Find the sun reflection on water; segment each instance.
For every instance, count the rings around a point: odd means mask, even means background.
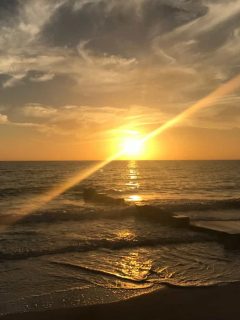
[[[118,239],[123,240],[130,240],[134,239],[136,235],[135,234],[133,231],[125,229],[118,231],[116,235]]]
[[[126,200],[130,202],[141,202],[143,200],[141,196],[139,195],[130,195]]]
[[[128,172],[127,173],[128,183],[135,183],[138,187],[139,185],[139,174],[137,162],[134,160],[132,160],[128,162],[127,168]],[[131,181],[131,180],[135,180],[136,181]]]
[[[132,279],[136,281],[141,281],[146,280],[151,270],[152,266],[152,260],[148,259],[146,259],[143,255],[136,251],[137,252],[129,252],[129,255],[123,257],[119,262],[119,263],[118,267],[122,274],[126,276],[128,277],[126,278]]]
[[[122,278],[127,279],[138,282],[142,282],[146,280],[151,272],[152,266],[153,261],[149,258],[145,249],[141,249],[139,250],[129,251],[128,254],[124,253],[118,261],[116,267],[117,272]],[[130,241],[132,242],[137,236],[134,230],[126,229],[121,229],[115,234],[119,240]]]
[[[139,178],[140,174],[139,173],[137,161],[133,160],[132,160],[128,162],[127,169],[127,178],[126,185],[128,190],[132,193],[132,192],[136,192],[136,194],[132,194],[128,196],[127,196],[125,200],[129,202],[140,202],[142,201],[142,197],[138,194],[137,193],[140,187]]]

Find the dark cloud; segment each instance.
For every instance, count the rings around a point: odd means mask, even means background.
[[[0,18],[1,22],[3,20],[9,19],[9,17],[13,16],[18,12],[19,6],[19,1],[17,0],[1,0],[0,3]]]
[[[3,87],[4,83],[7,83],[5,82],[11,79],[11,76],[7,74],[3,73],[1,73],[0,76],[0,88]]]
[[[150,43],[155,36],[160,35],[172,30],[177,27],[206,14],[207,10],[200,1],[175,1],[153,0],[145,0],[141,6],[137,6],[135,1],[129,1],[127,4],[121,1],[110,1],[112,5],[109,7],[109,0],[103,0],[95,3],[91,2],[84,5],[78,10],[73,10],[73,3],[69,2],[63,6],[60,7],[51,20],[46,26],[42,33],[42,37],[50,44],[56,46],[61,46],[76,47],[80,41],[88,41],[88,47],[99,53],[118,54],[127,56],[141,52],[149,48]]]
[[[19,1],[17,0],[1,0],[0,5],[0,11],[3,12],[4,10],[10,12],[19,6]]]
[[[171,1],[148,0],[143,3],[142,11],[143,13],[143,22],[144,26],[153,27],[157,25],[160,26],[160,30],[164,32],[169,31],[181,25],[183,25],[204,15],[207,13],[207,7],[204,6],[201,1]]]
[[[31,79],[32,75],[36,75],[36,72],[32,71],[27,74],[25,78],[14,86],[0,89],[1,100],[1,104],[6,105],[11,105],[17,107],[24,105],[30,102],[44,104],[59,105],[60,100],[62,104],[68,104],[73,99],[71,89],[75,84],[71,78],[67,76],[56,76],[53,80],[45,82],[33,82],[29,79]],[[3,81],[9,79],[3,76]],[[0,79],[1,82],[1,76]]]

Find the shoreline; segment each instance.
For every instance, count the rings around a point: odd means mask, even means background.
[[[180,287],[166,286],[153,292],[117,302],[87,306],[37,312],[33,312],[18,314],[11,314],[0,317],[1,320],[27,320],[34,319],[38,320],[59,319],[57,320],[65,319],[72,320],[70,319],[93,320],[98,319],[110,320],[135,319],[139,320],[143,319],[154,320],[160,319],[175,320],[183,320],[191,319],[198,320],[202,319],[231,320],[240,318],[239,298],[240,294],[240,283],[234,283],[232,284],[226,284],[218,286],[202,287]]]

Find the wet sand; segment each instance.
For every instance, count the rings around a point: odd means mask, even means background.
[[[155,320],[161,319],[170,320],[185,320],[189,319],[200,320],[223,320],[240,319],[240,305],[239,301],[240,295],[240,284],[232,284],[230,285],[224,285],[217,287],[185,288],[169,287],[165,287],[149,294],[140,296],[123,301],[114,303],[68,309],[55,310],[36,313],[30,313],[15,315],[10,315],[0,318],[6,320],[28,320],[32,319],[39,320],[65,319],[98,320],[102,319],[107,320],[121,320],[132,319],[142,320],[140,319]]]

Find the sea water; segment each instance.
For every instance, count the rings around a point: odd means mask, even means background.
[[[39,203],[39,196],[48,194],[82,171],[95,166],[96,162],[0,162],[0,314],[47,309],[112,301],[155,289],[164,284],[179,286],[207,286],[240,281],[240,251],[236,250],[232,251],[225,249],[223,245],[210,236],[199,232],[166,226],[135,218],[127,210],[135,205],[150,205],[187,215],[193,220],[240,220],[240,161],[131,161],[114,161],[50,201]],[[84,188],[93,187],[98,192],[113,197],[125,199],[126,205],[121,207],[107,204],[85,203],[82,195]],[[29,210],[30,203],[33,209]]]

